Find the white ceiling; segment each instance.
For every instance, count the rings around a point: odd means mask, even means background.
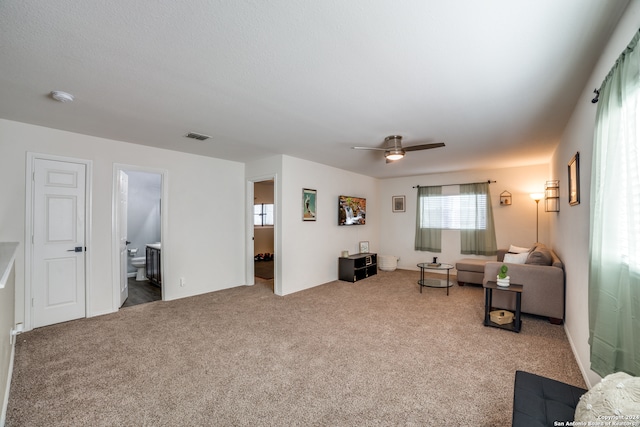
[[[547,162],[577,101],[587,81],[594,64],[629,0],[256,0],[137,0],[133,1],[59,0],[0,0],[0,114],[2,118],[118,140],[243,162],[284,154],[382,178],[459,170],[506,167]],[[381,146],[386,135],[402,134],[404,146],[443,141],[447,147],[409,153],[405,159],[386,165],[381,152],[351,151],[350,146]],[[77,99],[72,103],[58,103],[47,96],[51,90],[70,91]],[[213,136],[204,143],[182,137],[191,130]]]

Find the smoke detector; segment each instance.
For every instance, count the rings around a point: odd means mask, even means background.
[[[74,100],[74,96],[66,92],[62,91],[52,91],[50,94],[53,99],[60,102],[71,102]]]

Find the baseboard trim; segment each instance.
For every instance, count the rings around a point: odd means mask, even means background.
[[[573,354],[582,375],[584,381],[588,389],[591,389],[592,385],[591,386],[587,372],[583,366],[579,357],[571,335],[568,330],[566,320],[564,326],[564,330],[570,345]]]

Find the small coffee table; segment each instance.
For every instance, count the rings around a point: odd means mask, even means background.
[[[416,265],[420,268],[421,275],[418,283],[420,286],[420,293],[422,293],[422,287],[426,286],[429,287],[442,287],[440,279],[433,279],[429,280],[424,277],[425,270],[446,270],[447,276],[445,286],[447,290],[447,297],[449,294],[449,288],[452,284],[449,280],[450,274],[450,270],[454,268],[453,264],[439,263],[441,264],[425,263],[420,263]]]
[[[482,286],[485,288],[485,311],[484,326],[490,326],[502,329],[504,329],[519,333],[521,329],[521,298],[523,289],[523,285],[515,284],[512,283],[506,287],[497,285],[497,282],[493,281],[489,281]],[[493,290],[499,290],[512,292],[516,293],[516,309],[514,321],[508,324],[499,324],[495,323],[490,320],[490,313],[492,306],[492,294]]]

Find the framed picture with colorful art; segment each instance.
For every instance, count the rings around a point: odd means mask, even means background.
[[[303,188],[302,201],[302,217],[303,221],[316,221],[317,192],[316,190]]]

